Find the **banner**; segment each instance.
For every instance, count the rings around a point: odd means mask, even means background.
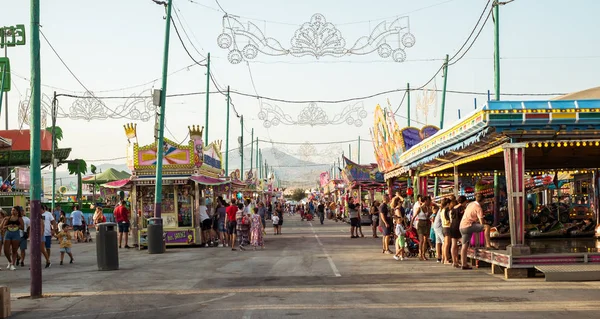
[[[321,187],[325,187],[329,182],[330,178],[329,172],[324,172],[320,174],[320,185]]]

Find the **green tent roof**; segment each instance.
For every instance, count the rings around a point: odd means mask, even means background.
[[[87,184],[102,184],[114,181],[126,179],[130,178],[130,174],[123,171],[119,171],[112,168],[110,168],[105,171],[101,173],[95,175],[87,176],[83,178],[82,183]]]

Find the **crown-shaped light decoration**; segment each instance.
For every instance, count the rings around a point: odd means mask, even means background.
[[[189,131],[190,139],[202,139],[203,131],[203,125],[202,127],[199,125],[191,125],[193,126],[188,126]]]
[[[133,123],[129,123],[125,125],[124,124],[125,133],[128,140],[135,138],[136,138],[137,134],[136,127],[137,129],[137,124]]]

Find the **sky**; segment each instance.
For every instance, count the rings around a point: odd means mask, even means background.
[[[339,30],[350,47],[361,36],[369,35],[381,21],[390,23],[398,17],[409,16],[410,32],[417,38],[414,47],[406,49],[407,61],[399,63],[384,59],[375,53],[363,56],[325,57],[280,57],[261,54],[248,63],[232,64],[227,60],[227,51],[217,46],[217,38],[223,31],[223,14],[215,0],[174,0],[175,8],[194,46],[180,32],[191,55],[198,61],[211,52],[211,72],[222,89],[229,85],[232,90],[287,100],[337,100],[365,96],[384,91],[420,86],[429,80],[441,65],[446,54],[453,56],[464,42],[475,25],[487,1],[481,0],[461,0],[331,1],[219,0],[223,9],[244,23],[251,21],[266,34],[288,48],[295,31],[315,13],[320,13]],[[164,9],[150,0],[58,1],[44,0],[41,5],[41,29],[57,52],[81,82],[98,97],[138,95],[160,86],[162,66],[165,29]],[[600,22],[595,15],[600,9],[600,2],[592,0],[516,0],[500,7],[501,92],[506,93],[566,93],[598,86],[597,76],[600,72],[600,42],[593,40],[600,29]],[[231,95],[237,112],[244,115],[245,140],[249,141],[250,129],[262,140],[305,143],[354,140],[361,136],[361,162],[375,162],[369,134],[375,105],[398,107],[404,93],[397,92],[359,101],[368,113],[361,127],[345,125],[309,126],[280,125],[266,128],[258,117],[261,102],[255,98]],[[72,147],[71,158],[81,158],[95,164],[105,163],[123,164],[127,142],[123,130],[128,119],[84,120],[60,118],[57,124],[65,131],[61,147]],[[447,90],[486,92],[494,88],[494,36],[492,18],[462,60],[448,68]],[[171,28],[169,73],[180,71],[168,77],[167,94],[206,91],[206,67],[194,65]],[[205,95],[168,98],[166,106],[166,137],[179,142],[186,138],[188,125],[205,125]],[[43,93],[49,97],[54,93],[81,95],[86,91],[63,65],[42,37],[41,52]],[[27,46],[8,48],[11,61],[13,88],[9,94],[9,129],[20,129],[17,112],[20,101],[27,100],[30,74],[29,41]],[[444,127],[450,126],[458,119],[458,109],[464,114],[474,109],[474,97],[479,107],[485,103],[486,96],[447,94]],[[226,99],[214,93],[210,96],[209,141],[226,138]],[[0,10],[0,26],[25,24],[29,36],[29,1],[5,1]],[[413,92],[411,96],[411,118],[439,126],[441,97],[439,93],[427,117],[414,106],[423,93]],[[139,144],[150,144],[153,138],[153,120],[138,123]],[[268,102],[295,118],[309,103]],[[355,103],[317,104],[331,118]],[[231,111],[230,149],[236,147],[241,125]],[[58,104],[66,114],[77,104],[77,99],[61,96]],[[103,100],[112,110],[125,103],[125,99]],[[274,147],[292,151],[295,147],[261,142],[261,147]],[[443,78],[439,74],[429,87],[442,88]],[[330,145],[348,151],[348,142]],[[407,111],[406,101],[398,110],[403,117]],[[516,100],[536,98],[525,96],[502,97]],[[5,105],[3,105],[0,126],[4,127]],[[352,142],[352,153],[356,159],[357,142]],[[406,125],[406,120],[398,116],[399,125]],[[330,164],[330,159],[323,156],[322,162]]]

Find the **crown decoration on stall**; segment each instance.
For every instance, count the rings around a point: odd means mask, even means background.
[[[190,138],[193,139],[202,139],[203,131],[204,127],[199,125],[191,125],[193,126],[188,126]]]
[[[124,128],[126,136],[128,140],[129,143],[130,141],[130,140],[137,137],[137,124],[133,123],[129,123],[125,125],[124,124]]]
[[[241,174],[240,175],[240,171],[241,170],[237,169],[229,174],[231,175],[230,176],[232,180],[240,180]]]

